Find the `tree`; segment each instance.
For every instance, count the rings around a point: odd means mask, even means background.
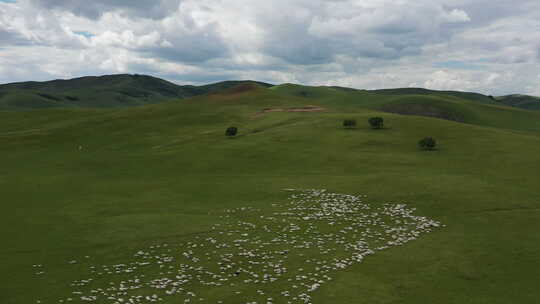
[[[225,133],[225,135],[231,137],[236,136],[236,135],[238,131],[237,127],[231,127],[227,128],[227,129]]]
[[[434,138],[430,137],[425,137],[427,138],[424,138],[418,142],[419,147],[423,150],[431,150],[435,149],[436,145],[436,141]]]
[[[356,120],[352,119],[347,119],[343,121],[343,126],[346,128],[355,128],[356,126]]]
[[[382,129],[384,125],[384,121],[382,117],[371,117],[368,121],[372,129]]]

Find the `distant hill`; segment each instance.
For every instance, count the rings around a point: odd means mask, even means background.
[[[540,110],[540,97],[525,95],[517,94],[513,94],[515,95],[511,95],[496,97],[496,100],[501,103],[510,106],[517,107],[530,110]]]
[[[400,98],[407,98],[407,104],[389,105],[379,109],[391,112],[403,114],[427,113],[426,115],[459,121],[463,119],[453,114],[433,109],[433,105],[418,105],[424,98],[449,98],[456,101],[465,100],[485,104],[502,105],[531,110],[540,110],[540,98],[526,95],[512,95],[496,97],[483,95],[478,93],[455,91],[439,91],[420,88],[404,88],[373,90],[368,91],[336,86],[324,87],[305,86],[294,84],[284,84],[276,86],[266,83],[248,80],[234,81],[225,81],[201,86],[185,85],[178,85],[162,79],[146,75],[127,74],[92,76],[76,78],[67,80],[55,80],[43,82],[26,82],[12,83],[0,85],[0,110],[22,110],[65,107],[104,108],[125,107],[159,103],[168,100],[186,98],[208,94],[223,94],[227,95],[236,94],[257,88],[271,88],[290,95],[310,99],[328,99],[337,102],[354,99],[357,93],[365,92],[373,95],[379,106],[382,106],[381,100]]]
[[[144,75],[137,75],[122,74],[118,75],[91,76],[65,80],[57,80],[42,82],[21,82],[0,85],[0,110],[15,110],[36,109],[60,107],[94,107],[99,108],[132,106],[157,103],[170,99],[183,98],[212,93],[228,89],[246,83],[264,87],[273,86],[267,83],[248,81],[226,81],[208,85],[198,86],[187,85],[181,86],[155,77]]]
[[[395,89],[390,89],[374,90],[369,91],[376,94],[391,95],[420,95],[443,96],[451,96],[466,100],[475,101],[489,104],[504,105],[529,110],[540,110],[540,97],[518,94],[494,97],[476,93],[456,91],[439,91],[420,88],[399,88]]]
[[[369,91],[376,94],[393,95],[434,95],[439,96],[441,95],[457,97],[457,98],[480,102],[484,103],[493,104],[497,103],[495,99],[489,96],[484,95],[479,93],[463,92],[459,91],[442,91],[432,90],[421,88],[399,88],[395,89],[387,89],[375,90]]]

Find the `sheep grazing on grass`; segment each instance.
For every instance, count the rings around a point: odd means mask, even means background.
[[[272,204],[268,211],[247,207],[224,210],[221,215],[222,221],[214,225],[210,232],[192,237],[179,244],[160,244],[136,251],[131,260],[111,265],[90,265],[87,260],[74,263],[73,267],[80,267],[84,263],[88,264],[88,273],[85,278],[71,283],[72,293],[59,302],[94,302],[115,304],[130,303],[172,303],[230,303],[231,299],[238,303],[313,303],[312,295],[335,275],[379,251],[407,243],[442,226],[439,222],[417,215],[404,204],[371,205],[365,201],[365,196],[354,196],[313,189],[293,192],[288,202]]]

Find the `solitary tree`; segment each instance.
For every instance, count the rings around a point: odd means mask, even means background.
[[[356,126],[356,120],[352,119],[347,119],[343,121],[343,126],[346,128],[355,128]]]
[[[371,117],[368,121],[372,129],[382,129],[384,125],[384,121],[382,117]]]
[[[227,129],[225,133],[225,135],[231,137],[236,136],[236,135],[238,131],[237,127],[231,127],[227,128]]]
[[[435,149],[436,145],[436,141],[434,138],[430,137],[425,137],[427,138],[424,138],[418,142],[419,147],[423,150],[431,150]]]

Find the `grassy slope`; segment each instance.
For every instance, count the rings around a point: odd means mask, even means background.
[[[185,95],[191,96],[187,91],[176,85],[154,77],[139,75],[109,75],[98,77],[85,77],[68,80],[57,80],[45,82],[25,82],[0,85],[0,109],[27,109],[53,107],[72,107],[76,106],[91,107],[107,107],[130,106],[159,102],[169,98],[178,97]]]
[[[496,98],[498,102],[511,106],[517,107],[530,110],[540,110],[540,97],[524,95],[518,95],[510,95],[498,97]]]
[[[515,95],[497,96],[499,97],[488,96],[476,93],[453,91],[437,91],[419,88],[401,88],[397,89],[386,89],[370,91],[376,94],[391,95],[420,95],[439,96],[446,97],[451,96],[467,100],[496,105],[509,106],[529,110],[540,110],[540,97],[516,94]]]
[[[399,88],[397,89],[387,89],[375,90],[371,91],[372,93],[386,95],[414,95],[447,96],[451,96],[463,99],[471,100],[483,103],[492,104],[497,103],[492,99],[485,95],[477,93],[464,92],[456,91],[439,91],[431,90],[420,88]]]
[[[96,77],[91,76],[64,80],[57,80],[42,82],[25,82],[5,84],[0,84],[0,110],[22,110],[64,107],[77,107],[104,108],[134,106],[157,103],[174,98],[183,98],[213,93],[228,89],[239,84],[249,84],[269,88],[271,84],[253,81],[226,81],[200,86],[185,85],[180,86],[161,79],[145,75],[140,75],[118,74],[120,75],[107,75]],[[378,96],[387,97],[422,97],[450,98],[473,101],[484,104],[505,105],[530,110],[536,110],[540,109],[539,97],[523,95],[512,95],[496,97],[492,97],[476,93],[455,91],[438,91],[419,88],[398,88],[394,89],[373,90],[369,92]],[[299,97],[313,97],[313,92],[318,92],[319,96],[353,95],[362,91],[349,88],[337,87],[328,87],[312,88],[287,84],[279,86],[282,92],[284,88],[294,91]]]
[[[0,110],[22,110],[61,107],[71,107],[104,108],[134,106],[157,103],[176,98],[182,98],[211,93],[232,87],[242,83],[251,83],[266,87],[271,85],[263,83],[248,81],[227,81],[201,86],[193,86],[189,85],[183,86],[177,85],[159,78],[143,75],[136,75],[121,74],[117,75],[108,75],[96,77],[84,77],[66,80],[56,80],[44,82],[27,82],[4,84],[0,85]]]
[[[306,102],[314,100],[330,105],[338,105],[342,107],[352,109],[359,107],[377,110],[392,111],[393,106],[408,108],[419,107],[421,112],[423,106],[438,108],[443,113],[448,113],[461,117],[460,121],[470,124],[506,129],[535,132],[540,131],[540,113],[520,109],[512,107],[485,103],[475,100],[465,99],[452,95],[437,94],[433,95],[419,94],[382,94],[376,92],[383,92],[388,90],[370,91],[356,91],[342,90],[330,87],[311,87],[287,84],[273,87],[273,91],[287,97],[292,96],[305,98]]]
[[[93,263],[123,261],[135,250],[149,245],[189,238],[191,233],[204,231],[219,219],[212,212],[230,207],[249,206],[260,207],[285,198],[282,188],[324,188],[338,192],[368,195],[373,202],[405,201],[418,208],[418,213],[444,222],[448,227],[407,245],[380,253],[342,273],[315,293],[315,303],[537,303],[538,293],[535,278],[540,275],[540,236],[536,233],[540,227],[540,190],[537,186],[540,146],[538,116],[506,108],[485,108],[460,101],[447,101],[459,110],[466,109],[467,124],[430,118],[385,114],[386,130],[375,131],[362,127],[356,130],[344,130],[339,126],[343,119],[353,117],[361,121],[379,113],[372,110],[384,103],[395,101],[394,97],[376,97],[368,92],[336,93],[332,99],[326,88],[315,88],[306,93],[313,98],[292,96],[290,87],[230,95],[215,95],[156,105],[117,110],[60,109],[0,114],[0,185],[3,211],[0,217],[3,245],[1,253],[0,303],[34,303],[35,298],[54,299],[67,293],[66,282],[77,277],[77,269],[65,262],[90,254]],[[326,113],[272,113],[257,117],[252,115],[265,107],[303,106],[308,104],[325,106]],[[414,144],[426,134],[439,139],[440,149],[434,152],[419,152]],[[224,128],[232,124],[239,126],[241,135],[232,141],[223,137]],[[40,280],[31,274],[34,262],[46,265],[48,274]]]

